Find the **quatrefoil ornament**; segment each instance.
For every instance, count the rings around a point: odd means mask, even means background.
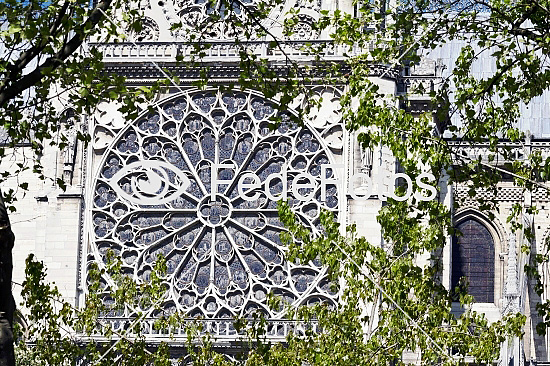
[[[199,215],[203,222],[208,225],[222,225],[226,222],[229,217],[231,211],[229,202],[224,196],[217,195],[216,200],[212,201],[210,196],[207,196],[199,206]]]

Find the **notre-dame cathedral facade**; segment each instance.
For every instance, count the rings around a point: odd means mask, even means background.
[[[55,282],[66,299],[81,307],[85,295],[88,264],[102,261],[109,248],[122,257],[123,271],[146,281],[158,254],[166,257],[170,292],[163,304],[165,311],[182,311],[205,319],[221,344],[234,338],[233,315],[261,310],[268,316],[270,336],[283,341],[291,326],[265,303],[270,291],[296,305],[337,300],[326,279],[324,269],[316,263],[301,266],[285,260],[279,235],[283,228],[277,214],[276,199],[287,193],[283,179],[268,179],[274,175],[287,178],[309,173],[319,184],[324,164],[343,167],[332,170],[333,178],[348,182],[356,172],[378,177],[379,190],[393,189],[392,175],[397,172],[396,160],[385,147],[362,151],[354,134],[345,130],[338,102],[347,85],[311,85],[312,92],[323,98],[322,106],[313,112],[303,128],[284,123],[276,130],[269,129],[269,118],[276,112],[271,101],[255,90],[220,91],[216,88],[200,90],[191,85],[197,77],[196,69],[175,69],[176,56],[188,56],[193,49],[181,41],[183,35],[169,29],[175,24],[196,24],[211,11],[208,1],[164,0],[139,0],[139,5],[146,15],[142,32],[130,34],[123,43],[94,44],[103,54],[108,70],[127,76],[128,85],[144,85],[165,76],[158,66],[170,68],[179,78],[179,84],[155,99],[152,110],[136,104],[141,113],[136,120],[126,120],[113,103],[100,103],[93,115],[77,116],[69,109],[62,110],[69,123],[67,134],[75,137],[64,150],[47,149],[42,158],[46,175],[65,179],[67,191],[31,175],[18,177],[29,181],[30,191],[18,201],[18,211],[10,217],[16,237],[14,282],[22,282],[25,257],[32,252],[47,265],[49,279]],[[550,231],[550,197],[543,189],[528,195],[510,182],[500,183],[497,198],[501,205],[493,220],[477,210],[477,201],[468,199],[467,188],[460,186],[441,187],[444,201],[450,206],[461,197],[466,202],[453,212],[455,225],[464,233],[459,242],[449,239],[443,251],[444,285],[451,286],[459,276],[468,275],[476,308],[493,321],[510,312],[523,312],[528,319],[523,340],[516,339],[503,346],[501,365],[549,361],[550,338],[538,336],[534,330],[538,320],[534,306],[539,299],[531,289],[522,269],[528,257],[519,250],[525,239],[512,234],[505,220],[514,203],[537,204],[541,210],[536,216],[524,218],[535,228],[535,248],[541,252]],[[375,193],[367,200],[357,200],[334,185],[327,185],[324,200],[316,190],[308,200],[298,200],[294,207],[304,223],[314,231],[318,230],[320,209],[333,210],[341,224],[356,224],[359,233],[373,243],[383,243],[376,217],[385,200]],[[282,39],[281,19],[289,9],[299,7],[301,13],[293,36],[282,43],[286,55],[298,61],[309,62],[308,56],[301,53],[301,42],[330,42],[328,33],[318,32],[311,25],[322,9],[355,12],[351,0],[290,0],[274,11],[266,27]],[[385,94],[401,95],[420,83],[430,90],[451,67],[461,45],[452,43],[425,56],[420,63],[399,72],[382,66],[373,68],[372,76]],[[221,25],[207,30],[212,44],[203,60],[210,64],[213,86],[238,82],[240,57],[232,42],[230,30]],[[550,102],[547,94],[522,110],[522,128],[531,132],[524,144],[514,146],[518,160],[527,157],[530,152],[540,150],[544,158],[550,155]],[[258,194],[241,197],[237,184],[246,172],[257,177],[262,188]],[[132,175],[138,165],[153,160],[164,166],[153,180],[135,179]],[[250,51],[274,61],[283,60],[283,52],[268,51],[264,41],[258,40],[250,43]],[[421,113],[430,107],[428,95],[412,95],[411,110]],[[324,57],[335,62],[349,57],[337,47],[330,47]],[[483,155],[486,147],[464,147],[463,154]],[[78,131],[91,134],[91,142],[86,146],[75,138]],[[123,328],[127,314],[120,314],[109,321]],[[489,72],[482,60],[475,67],[475,72]],[[162,193],[153,200],[139,191]],[[549,283],[550,270],[541,268],[543,278]],[[243,6],[254,6],[257,0],[243,1]],[[149,327],[151,340],[160,337]],[[359,179],[352,184],[360,191],[362,183]],[[181,191],[176,183],[186,183]],[[211,169],[218,169],[218,179]],[[546,290],[542,301],[550,296]]]

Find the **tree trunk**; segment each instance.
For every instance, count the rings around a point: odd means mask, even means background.
[[[15,236],[12,231],[7,211],[0,191],[0,366],[15,366],[14,346],[13,341],[13,320],[15,308],[15,302],[11,291],[13,262],[12,264],[12,249],[14,245]]]

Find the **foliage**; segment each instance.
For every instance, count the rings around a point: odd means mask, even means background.
[[[357,236],[354,227],[349,228],[346,236],[341,235],[331,213],[323,212],[321,220],[326,234],[316,238],[296,220],[295,215],[287,204],[280,204],[280,216],[290,231],[284,236],[289,248],[288,259],[299,263],[319,258],[328,268],[333,291],[341,291],[342,302],[333,308],[323,303],[293,309],[272,294],[269,305],[276,308],[287,306],[287,317],[304,325],[303,332],[290,333],[285,344],[271,344],[265,334],[266,324],[261,314],[252,318],[235,319],[235,327],[241,336],[242,362],[248,365],[350,365],[386,364],[400,360],[403,352],[419,351],[424,364],[462,364],[468,355],[479,362],[490,362],[498,357],[498,345],[509,337],[521,335],[525,317],[519,314],[510,315],[490,325],[483,315],[471,310],[472,297],[461,291],[459,297],[466,310],[458,318],[451,313],[452,296],[437,280],[438,266],[417,267],[414,262],[414,255],[403,255],[402,249],[384,250]],[[199,365],[225,365],[234,364],[212,349],[214,340],[201,325],[186,318],[186,314],[165,314],[159,305],[167,290],[163,283],[166,268],[163,258],[158,258],[149,283],[139,283],[120,272],[121,259],[109,252],[105,269],[91,268],[86,304],[79,310],[63,300],[55,287],[45,283],[45,267],[31,256],[27,260],[26,278],[22,291],[30,325],[18,345],[19,365],[62,365],[68,359],[79,360],[85,364],[169,364],[171,357],[168,344],[163,342],[155,348],[146,347],[142,315],[151,307],[157,309],[156,331],[170,335],[181,327],[187,334],[187,357],[181,360]],[[131,325],[123,329],[113,327],[106,319],[113,316],[127,316]],[[408,238],[420,243],[427,232],[411,219],[409,223],[415,234]],[[106,271],[115,282],[107,287],[100,280]],[[422,245],[408,249],[418,254]]]
[[[550,163],[535,153],[519,162],[502,142],[520,143],[526,137],[517,127],[520,105],[540,95],[549,85],[547,62],[549,13],[547,1],[408,1],[394,8],[382,6],[381,1],[363,2],[358,17],[340,11],[324,12],[314,28],[331,31],[334,43],[371,50],[340,63],[323,60],[324,47],[311,45],[303,50],[314,56],[315,66],[304,66],[287,57],[283,73],[267,60],[248,52],[246,41],[235,41],[241,48],[239,86],[256,89],[280,101],[279,123],[285,110],[305,94],[306,105],[297,118],[302,121],[320,101],[308,97],[308,86],[314,82],[347,84],[348,92],[341,101],[347,129],[358,132],[363,147],[387,146],[410,177],[428,170],[440,181],[468,183],[473,196],[481,187],[493,191],[506,173],[529,192],[549,177]],[[448,290],[441,283],[441,252],[448,236],[454,234],[450,209],[439,200],[425,202],[413,198],[403,202],[389,198],[377,217],[386,247],[380,248],[358,236],[353,226],[342,230],[328,213],[323,213],[324,236],[315,238],[296,222],[290,206],[281,205],[280,214],[288,229],[288,259],[302,263],[318,258],[325,264],[336,287],[340,288],[343,302],[333,309],[322,304],[288,310],[289,318],[308,323],[316,322],[322,331],[307,330],[303,335],[290,335],[285,345],[265,343],[260,322],[236,321],[250,328],[250,344],[245,363],[252,365],[318,365],[380,364],[399,363],[403,352],[418,351],[424,364],[461,364],[471,357],[477,362],[490,362],[498,358],[499,344],[511,336],[521,336],[524,316],[514,313],[492,324],[471,309],[472,299],[462,287]],[[92,50],[90,55],[77,54],[59,66],[51,56],[68,43],[60,27],[66,25],[83,38],[99,30],[80,27],[89,12],[80,2],[69,2],[64,12],[62,3],[53,2],[52,9],[33,2],[7,2],[0,3],[0,13],[4,13],[11,26],[2,28],[7,48],[15,56],[1,63],[0,118],[14,145],[29,140],[37,153],[42,149],[39,143],[57,131],[56,114],[51,104],[46,103],[53,84],[74,92],[72,98],[79,114],[90,110],[99,100],[124,98],[125,111],[132,117],[131,104],[142,99],[143,91],[127,89],[123,79],[104,74],[100,55]],[[167,349],[161,347],[149,355],[140,337],[133,343],[122,338],[111,351],[94,342],[80,346],[59,328],[63,325],[91,334],[106,308],[103,299],[90,290],[85,309],[53,308],[49,298],[58,296],[57,291],[43,284],[43,269],[29,260],[27,302],[36,325],[32,333],[36,344],[27,351],[43,356],[48,364],[61,363],[61,354],[70,354],[100,363],[111,364],[119,354],[136,354],[136,360],[167,362]],[[409,101],[382,94],[369,76],[373,63],[399,68],[418,61],[422,50],[435,49],[451,39],[468,39],[472,45],[464,46],[452,72],[431,92],[433,113],[416,116],[397,106]],[[42,67],[40,80],[29,97],[2,99],[24,74],[28,62],[19,48],[28,44],[47,54],[57,68]],[[161,276],[150,284],[137,284],[122,276],[117,279],[118,286],[111,289],[114,302],[119,309],[137,308],[136,301],[148,301],[154,307],[155,296],[162,296]],[[260,36],[269,40],[268,49],[281,49],[281,42],[261,25],[270,12],[264,3],[246,19],[223,18],[243,30],[244,40]],[[189,331],[189,352],[198,364],[227,362],[213,352],[208,337],[201,341],[204,347],[194,346],[203,333],[197,329]],[[473,78],[471,71],[473,62],[483,54],[490,54],[495,59],[496,73],[486,78]],[[511,231],[522,229],[532,239],[531,227],[523,227],[522,215],[536,214],[536,207],[515,207],[510,214]],[[485,144],[490,154],[487,161],[457,155],[459,144]],[[203,78],[195,84],[205,86],[209,74],[200,59],[209,45],[198,35],[189,35],[196,45],[194,65],[200,65]],[[478,196],[481,209],[491,217],[497,201]],[[44,32],[53,43],[36,48],[35,35]],[[457,317],[451,313],[451,303],[458,298],[465,311]],[[286,22],[286,35],[291,34],[298,15],[294,10]],[[547,257],[538,254],[528,272],[537,277],[536,265]],[[548,319],[550,303],[539,306]],[[272,296],[272,306],[284,306],[279,298]],[[116,336],[107,328],[104,333],[110,341]],[[24,115],[20,110],[29,106],[33,113]],[[108,35],[116,35],[116,29],[106,28]],[[116,258],[109,267],[116,273]],[[212,16],[213,23],[223,19]]]
[[[462,183],[468,186],[470,196],[477,200],[479,209],[492,219],[500,207],[496,199],[497,184],[503,180],[512,178],[517,186],[523,187],[527,195],[539,189],[548,190],[548,174],[550,159],[543,159],[539,151],[534,150],[519,160],[512,149],[514,145],[527,146],[530,139],[529,131],[521,131],[519,127],[520,109],[541,95],[550,85],[548,66],[549,46],[547,33],[550,15],[548,1],[404,1],[386,11],[387,21],[381,22],[369,8],[361,12],[367,24],[374,24],[378,32],[360,32],[365,24],[338,12],[328,14],[321,22],[325,25],[339,25],[334,34],[335,41],[345,43],[351,41],[366,45],[371,42],[379,46],[369,55],[374,62],[404,67],[418,62],[421,56],[454,40],[463,41],[461,52],[448,75],[430,93],[434,114],[417,117],[395,107],[396,101],[389,101],[383,106],[375,102],[381,98],[392,99],[377,93],[377,87],[367,80],[369,65],[359,60],[352,63],[354,69],[349,79],[350,92],[342,102],[349,128],[362,131],[358,139],[366,146],[384,145],[389,147],[407,173],[415,174],[422,166],[449,183]],[[530,226],[528,218],[538,213],[536,202],[529,201],[515,205],[509,212],[508,222],[512,233],[522,229],[526,239],[522,246],[522,252],[533,252],[525,272],[535,280],[534,287],[539,297],[544,290],[539,272],[540,264],[548,260],[548,244],[543,242],[541,254],[534,246],[534,228]],[[437,226],[432,219],[445,221],[445,214],[431,203],[418,203],[416,218],[429,217],[429,225]],[[483,58],[494,64],[494,73],[486,72],[483,77],[473,74],[473,65]],[[537,325],[537,332],[544,334],[550,312],[550,303],[546,301],[536,306],[546,322]],[[486,153],[471,157],[460,153],[460,148],[473,145],[485,147]],[[395,232],[396,226],[385,222],[383,218],[393,219],[382,212],[379,220],[385,233]],[[444,245],[439,237],[439,244],[425,248],[432,251]],[[405,97],[398,102],[407,109],[408,101]],[[429,93],[425,90],[409,90],[410,93]],[[390,233],[391,242],[399,238]],[[459,208],[462,202],[455,202],[455,208]]]
[[[492,218],[499,208],[496,196],[476,195],[479,191],[495,193],[499,182],[510,176],[526,192],[549,187],[539,182],[547,180],[550,160],[543,160],[537,151],[519,161],[513,154],[512,144],[522,144],[528,136],[518,128],[520,105],[528,103],[548,89],[548,6],[547,2],[515,1],[406,1],[393,8],[377,1],[359,3],[359,18],[339,10],[332,12],[325,11],[315,27],[320,30],[331,29],[334,43],[363,48],[366,52],[343,63],[323,63],[322,50],[310,46],[308,50],[328,72],[317,76],[325,83],[341,83],[349,86],[341,104],[348,129],[359,132],[359,140],[364,147],[387,146],[407,175],[414,176],[425,170],[434,174],[439,182],[468,184],[470,195],[478,200],[480,210]],[[489,326],[485,320],[467,311],[458,320],[450,314],[450,302],[457,298],[468,309],[472,299],[461,288],[445,290],[439,281],[441,266],[440,252],[449,236],[456,233],[452,226],[451,213],[439,199],[428,203],[414,199],[405,202],[389,199],[377,217],[387,247],[385,251],[355,237],[353,228],[349,229],[346,239],[331,235],[326,223],[327,236],[314,241],[291,221],[286,222],[295,238],[304,241],[300,249],[289,247],[289,256],[299,260],[312,260],[318,254],[339,279],[344,277],[344,308],[349,305],[355,313],[341,309],[331,314],[333,322],[322,327],[331,336],[316,335],[296,341],[303,347],[289,352],[297,359],[313,350],[322,349],[321,355],[310,355],[301,360],[314,364],[321,363],[324,356],[332,363],[346,363],[350,357],[381,364],[398,359],[407,346],[421,351],[423,363],[452,362],[434,343],[440,342],[444,350],[452,349],[458,360],[468,355],[483,363],[498,358],[498,344],[510,335],[521,336],[522,315],[515,314]],[[466,41],[453,69],[432,91],[410,89],[410,93],[431,94],[433,112],[417,116],[407,111],[408,100],[382,94],[370,77],[372,64],[383,64],[399,68],[418,62],[421,55],[454,39]],[[537,213],[537,207],[529,202],[525,205],[515,205],[509,214],[508,222],[513,236],[522,229],[526,239],[521,250],[530,252],[534,228],[524,224],[524,219]],[[369,317],[360,319],[358,298],[368,304],[377,303],[378,327],[372,338],[360,331]],[[497,70],[487,77],[472,77],[472,64],[484,56],[491,56]],[[472,158],[459,154],[459,147],[482,144],[488,150],[488,159],[481,156]],[[540,281],[536,266],[547,259],[547,246],[543,255],[535,254],[525,271]],[[354,325],[345,339],[358,346],[358,354],[354,353],[338,340],[350,320]],[[265,79],[259,78],[250,81],[246,86],[264,90]],[[288,34],[297,20],[292,11],[286,24]],[[541,314],[548,318],[549,302],[538,306]],[[425,267],[419,265],[418,258],[427,255],[430,259]],[[322,323],[322,307],[312,310]],[[283,101],[291,92],[284,90],[278,94]],[[307,311],[301,308],[295,314],[308,318]],[[539,282],[536,288],[540,296],[543,285]],[[342,262],[355,269],[341,269]],[[291,340],[283,352],[293,349]],[[434,337],[431,343],[422,330]],[[330,334],[331,325],[339,330]],[[537,330],[544,334],[544,325]],[[261,360],[270,359],[265,353]]]
[[[40,160],[45,142],[63,149],[69,142],[66,130],[67,117],[61,111],[70,107],[77,116],[88,114],[102,101],[117,101],[121,103],[120,111],[130,118],[135,118],[139,112],[134,106],[146,102],[165,81],[161,79],[150,87],[132,88],[125,85],[123,77],[105,73],[102,55],[95,49],[81,48],[82,43],[94,37],[98,40],[109,41],[118,37],[118,29],[106,20],[103,14],[110,16],[121,12],[127,25],[127,32],[138,31],[141,27],[138,10],[129,3],[107,0],[97,1],[91,9],[89,0],[61,1],[21,1],[12,0],[0,2],[0,124],[5,136],[0,149],[0,159],[11,153],[13,146],[30,146],[34,155],[5,171],[0,172],[0,183],[9,177],[16,177],[25,170],[31,170],[44,179],[53,179],[55,184],[64,189],[66,183],[59,177],[46,177]],[[12,189],[3,193],[7,204],[16,200],[15,191]],[[77,138],[88,143],[89,137],[86,131],[78,131]],[[28,190],[28,182],[20,182],[17,189]],[[12,211],[16,208],[10,205]]]
[[[335,284],[339,282],[342,287],[342,301],[334,310],[324,304],[289,310],[289,317],[317,322],[321,332],[307,331],[304,336],[290,336],[287,347],[274,347],[260,355],[263,361],[251,364],[266,364],[363,365],[399,363],[404,352],[419,351],[423,364],[460,364],[470,355],[478,362],[490,362],[498,357],[498,348],[494,347],[511,335],[520,335],[524,319],[522,315],[512,315],[490,325],[484,317],[469,308],[472,298],[464,293],[460,293],[461,301],[466,310],[458,318],[451,314],[452,299],[448,291],[436,280],[439,266],[418,267],[414,261],[415,255],[402,255],[405,248],[396,246],[388,251],[369,243],[363,238],[357,236],[354,226],[349,227],[345,236],[340,235],[339,224],[335,223],[331,213],[324,212],[321,219],[326,234],[315,239],[298,223],[290,207],[284,203],[280,208],[281,216],[288,228],[289,257],[302,263],[318,258],[328,266],[330,275]],[[412,232],[410,244],[422,242],[428,230],[411,219],[404,231]],[[419,255],[425,243],[419,246],[410,245],[407,249]]]
[[[153,347],[147,347],[142,330],[143,313],[135,309],[160,308],[158,299],[163,299],[164,291],[161,278],[165,272],[165,262],[160,258],[156,263],[149,283],[136,283],[126,276],[120,274],[120,259],[114,257],[111,251],[106,268],[91,268],[89,272],[90,283],[84,306],[77,309],[62,298],[57,288],[45,282],[46,275],[43,263],[35,260],[32,254],[26,259],[26,278],[22,286],[22,295],[29,325],[20,336],[17,350],[18,358],[18,365],[65,365],[68,360],[77,360],[84,364],[107,365],[117,364],[146,365],[153,363],[157,365],[169,365],[169,351],[164,343]],[[130,327],[119,329],[104,321],[104,317],[123,314],[131,310]],[[158,332],[162,332],[174,326],[174,320],[169,321],[161,316],[155,325]],[[101,276],[106,271],[111,275],[116,284],[110,292],[100,280]]]

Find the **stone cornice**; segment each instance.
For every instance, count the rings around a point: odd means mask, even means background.
[[[199,51],[203,53],[202,61],[240,61],[240,52],[246,52],[265,59],[276,60],[314,61],[320,58],[325,61],[347,60],[351,57],[365,55],[365,49],[354,46],[335,44],[329,40],[302,40],[294,41],[288,40],[278,42],[277,47],[271,47],[270,41],[242,41],[237,44],[233,41],[211,41],[198,43],[182,42],[149,42],[87,43],[88,47],[96,49],[103,54],[105,62],[144,62],[153,60],[160,61],[175,61],[177,57],[183,60],[191,60],[196,57]],[[307,49],[320,50],[317,55]]]
[[[108,63],[105,68],[106,72],[124,76],[126,77],[128,83],[146,83],[166,76],[153,64],[148,64]],[[209,82],[216,82],[225,83],[238,81],[242,71],[239,65],[234,63],[204,64],[208,69],[207,73]],[[200,72],[205,68],[199,66],[195,67],[179,66],[174,63],[158,63],[161,68],[166,69],[171,73],[179,78],[182,84],[189,84],[200,78]],[[370,70],[370,76],[375,77],[382,77],[386,79],[394,80],[399,77],[399,70],[381,65],[373,65]],[[317,68],[313,67],[314,71],[306,76],[312,80],[322,82],[324,78],[328,76],[326,69],[321,67]],[[279,76],[283,77],[287,75],[288,66],[277,64],[272,64],[271,67]],[[344,74],[350,71],[348,66],[342,65],[339,71]]]

